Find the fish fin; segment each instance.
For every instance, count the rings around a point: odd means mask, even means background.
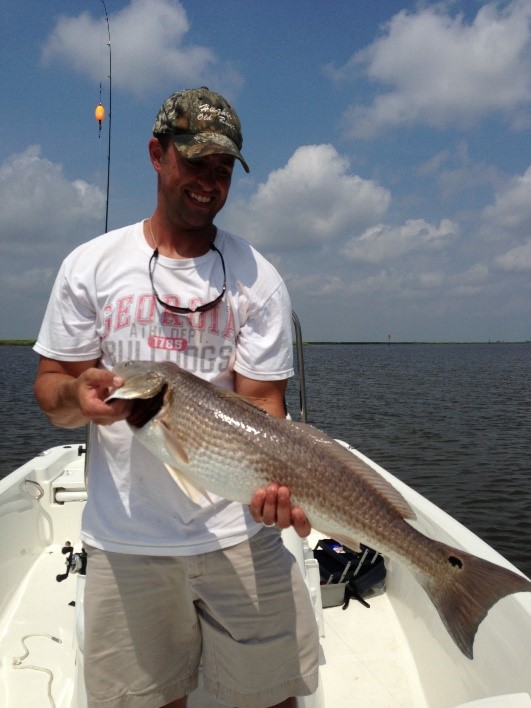
[[[206,490],[200,489],[193,485],[179,469],[165,463],[166,468],[183,493],[194,503],[200,505],[203,499],[206,499],[212,505],[213,501]]]
[[[520,592],[531,592],[531,582],[523,576],[500,566],[460,550],[439,542],[434,542],[445,556],[446,570],[444,579],[415,574],[435,606],[448,632],[464,655],[473,660],[474,638],[480,624],[494,604],[507,595]]]
[[[163,418],[156,422],[161,426],[163,433],[164,443],[168,451],[175,457],[178,462],[183,462],[186,466],[189,462],[189,456],[179,440],[175,436],[165,422]]]
[[[269,414],[258,405],[266,400],[264,397],[244,396],[231,389],[226,389],[213,384],[209,384],[211,390],[218,398],[230,400],[233,403],[240,404],[243,409],[247,409],[250,407],[256,412],[260,413],[267,417]]]
[[[189,497],[191,501],[197,504],[201,504],[201,496],[212,504],[213,501],[206,489],[200,488],[190,482],[183,471],[176,466],[165,464],[165,466],[184,494]],[[189,462],[189,458],[180,441],[173,435],[171,431],[162,418],[159,422],[163,430],[164,442],[167,449],[176,459],[177,464],[181,463],[186,466]]]
[[[310,436],[315,444],[326,446],[326,450],[341,464],[349,468],[382,496],[403,519],[416,519],[416,514],[409,504],[398,490],[375,470],[347,448],[340,444],[329,436],[306,424],[297,422],[289,423],[303,431]]]
[[[256,408],[255,402],[264,402],[266,399],[263,397],[243,396],[239,394],[234,391],[218,388],[218,397],[228,399],[245,404],[251,404]]]

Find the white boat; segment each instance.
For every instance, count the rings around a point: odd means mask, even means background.
[[[305,572],[321,630],[320,684],[317,694],[298,702],[306,708],[334,708],[342,706],[425,708],[467,706],[518,708],[531,707],[531,593],[519,593],[500,600],[481,624],[475,640],[473,661],[464,656],[449,637],[429,599],[407,570],[386,558],[385,588],[380,588],[368,599],[369,609],[353,599],[345,611],[339,606],[321,608],[319,573],[310,551],[291,531],[283,535]],[[83,643],[82,604],[84,577],[77,566],[59,583],[56,576],[66,574],[65,560],[69,557],[69,543],[79,552],[80,517],[86,496],[84,472],[84,445],[51,447],[0,481],[0,706],[7,708],[83,708],[86,704],[83,677]],[[519,572],[503,557],[450,516],[357,451],[351,449],[398,488],[417,514],[418,525],[426,534]],[[206,697],[199,688],[189,699],[189,706],[212,707],[222,705]],[[80,557],[75,554],[71,563],[81,565]],[[313,533],[309,545],[317,543]]]

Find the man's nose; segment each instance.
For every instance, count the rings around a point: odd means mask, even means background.
[[[216,185],[217,180],[216,175],[215,169],[209,165],[205,165],[198,173],[196,176],[198,183],[205,189],[213,189]]]

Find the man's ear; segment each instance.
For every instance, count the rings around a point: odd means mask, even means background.
[[[148,146],[149,156],[152,164],[156,172],[160,172],[160,168],[163,155],[164,152],[161,144],[157,138],[153,137],[148,141]]]

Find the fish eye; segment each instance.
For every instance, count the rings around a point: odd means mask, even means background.
[[[461,559],[460,559],[455,556],[449,556],[448,559],[449,563],[454,567],[457,567],[461,569],[463,567],[463,563]]]

